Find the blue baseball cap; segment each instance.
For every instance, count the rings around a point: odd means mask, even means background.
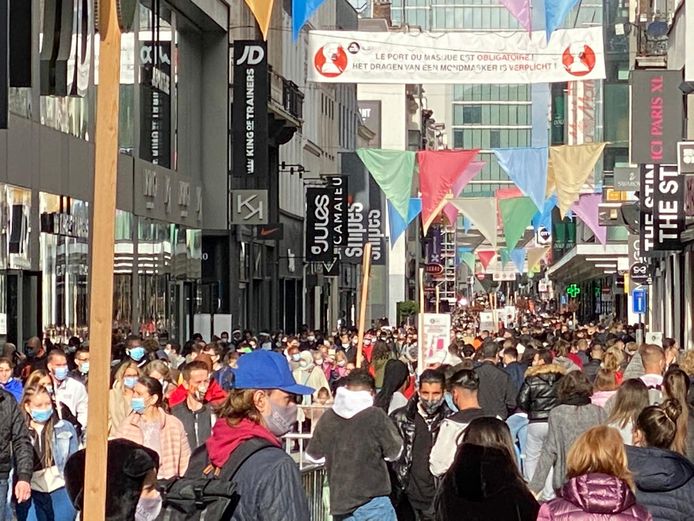
[[[315,390],[313,388],[296,383],[287,361],[281,354],[270,351],[258,350],[241,356],[238,361],[238,366],[235,371],[235,381],[234,388],[239,389],[261,389],[265,390],[278,389],[292,394],[305,395],[313,394]]]

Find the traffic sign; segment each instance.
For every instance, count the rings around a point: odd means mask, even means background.
[[[632,305],[633,313],[638,314],[642,314],[646,313],[647,303],[646,297],[647,297],[645,288],[638,288],[633,291],[632,296]]]
[[[576,298],[581,292],[581,291],[577,284],[573,283],[566,289],[566,293],[572,298]]]

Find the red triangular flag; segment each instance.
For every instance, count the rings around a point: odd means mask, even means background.
[[[422,201],[422,213],[423,233],[427,233],[428,228],[442,208],[446,196],[450,191],[456,181],[465,170],[477,154],[479,150],[445,150],[441,151],[417,151],[417,156],[419,168],[419,183]]]
[[[478,251],[477,254],[480,261],[485,271],[491,262],[496,256],[496,250],[485,250],[483,251]]]

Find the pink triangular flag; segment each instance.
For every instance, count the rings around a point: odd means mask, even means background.
[[[486,270],[490,263],[496,256],[496,250],[484,250],[477,252],[478,257],[482,265],[484,270]]]
[[[486,163],[483,161],[473,161],[468,166],[454,183],[452,189],[453,197],[459,197],[469,182],[477,176]]]
[[[450,203],[447,203],[443,210],[443,212],[451,225],[454,226],[456,225],[458,215],[458,211],[457,207]]]
[[[531,31],[531,19],[530,0],[501,0],[501,2],[504,6],[517,20],[526,31]]]
[[[601,244],[605,244],[606,240],[606,226],[599,226],[599,205],[602,201],[602,194],[586,194],[580,196],[578,201],[572,205],[571,209],[588,227],[594,233],[596,238]]]

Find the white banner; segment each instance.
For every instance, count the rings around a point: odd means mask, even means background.
[[[309,50],[312,65],[309,69],[308,79],[315,82],[340,83],[405,84],[418,83],[430,84],[543,83],[604,79],[605,74],[602,26],[585,29],[556,30],[547,44],[545,31],[525,32],[450,32],[446,33],[315,31],[309,32]]]
[[[442,363],[451,343],[451,318],[449,314],[424,313],[423,316],[423,335],[425,362],[425,367],[430,364]]]

